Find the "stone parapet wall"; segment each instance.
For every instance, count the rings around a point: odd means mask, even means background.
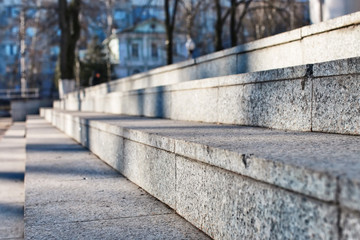
[[[279,129],[303,131],[311,131],[360,135],[360,114],[359,110],[360,88],[360,58],[351,58],[342,60],[257,72],[211,78],[143,89],[115,92],[80,98],[69,98],[56,103],[56,108],[68,110],[100,112],[164,118],[181,120],[265,127]]]
[[[138,74],[111,82],[91,87],[75,92],[68,94],[65,98],[81,98],[106,94],[112,92],[119,92],[177,83],[192,80],[250,72],[261,71],[292,66],[310,64],[341,59],[356,57],[360,56],[360,45],[357,43],[360,38],[360,13],[355,13],[317,24],[307,26],[288,32],[255,41],[229,49],[218,52],[183,62],[158,68],[145,73]]]

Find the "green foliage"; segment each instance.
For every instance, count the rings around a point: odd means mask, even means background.
[[[107,81],[107,66],[106,55],[104,52],[103,45],[99,43],[98,37],[94,37],[90,42],[87,47],[85,56],[83,60],[84,61],[80,61],[80,85],[83,87],[99,84]]]

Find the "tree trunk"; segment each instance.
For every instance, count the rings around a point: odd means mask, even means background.
[[[171,33],[169,34],[167,34],[166,48],[167,56],[167,63],[168,65],[173,63],[173,37]],[[169,32],[171,31],[173,30],[169,30]]]
[[[167,59],[167,63],[168,65],[173,63],[173,33],[175,25],[176,11],[177,10],[178,0],[175,0],[174,3],[172,14],[170,14],[170,11],[169,0],[164,0],[165,21],[166,35],[166,45]]]
[[[68,5],[66,0],[58,0],[59,10],[59,24],[61,32],[60,51],[60,75],[61,77],[59,87],[59,94],[61,98],[66,94],[71,91],[75,90],[75,75],[74,71],[75,67],[75,53],[76,45],[80,35],[79,13],[80,11],[80,0],[74,0]],[[74,84],[71,83],[73,80]]]
[[[237,45],[237,40],[236,23],[236,13],[237,5],[236,0],[231,0],[230,13],[230,30],[231,46],[233,47]]]
[[[215,0],[215,2],[216,16],[217,16],[215,24],[215,50],[218,51],[222,50],[223,49],[222,38],[223,23],[222,16],[221,5],[220,0]]]

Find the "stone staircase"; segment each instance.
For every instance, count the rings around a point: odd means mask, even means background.
[[[41,116],[91,151],[107,164],[212,238],[217,239],[360,239],[360,78],[360,62],[358,47],[360,13],[316,25],[204,57],[195,63],[187,62],[71,93],[61,100],[54,103],[54,109],[41,109]],[[288,67],[285,57],[279,64],[262,61],[258,70],[262,71],[237,74],[241,70],[232,67],[234,58],[238,67],[245,58],[252,67],[264,53],[264,59],[270,59],[266,50],[273,54],[284,51],[292,52],[297,43],[304,47],[319,44],[319,50],[313,47],[313,59],[309,52],[303,52],[299,60],[293,55]],[[92,166],[85,155],[77,160],[71,146],[68,151],[66,143],[57,147],[58,139],[45,138],[48,131],[43,129],[44,134],[37,146],[43,146],[50,141],[52,158],[56,159],[65,157],[68,161],[55,172],[63,172],[63,181],[68,181],[66,168],[72,164],[79,170]],[[28,163],[37,166],[45,161],[36,161],[41,151],[28,145]],[[109,198],[118,193],[116,182],[112,190],[107,190],[106,183],[99,186]],[[28,118],[36,133],[38,122],[44,123],[37,118]],[[331,38],[329,45],[338,49],[324,52],[325,40]],[[82,192],[80,185],[69,189],[70,193]],[[53,187],[49,176],[45,182],[50,191]],[[94,208],[97,214],[107,214],[107,210]],[[165,238],[184,238],[177,235],[161,235]],[[100,164],[93,167],[91,171],[102,171]],[[41,201],[44,194],[37,193],[33,196]],[[109,206],[116,208],[119,202],[109,202]],[[198,239],[198,235],[188,235],[187,239]],[[44,176],[50,171],[50,167],[44,167]],[[31,224],[30,218],[25,223],[25,228]],[[32,139],[36,142],[40,139],[34,135]],[[25,217],[28,211],[25,203]]]
[[[27,122],[27,153],[25,183],[25,191],[26,199],[24,209],[25,225],[24,234],[26,239],[210,239],[206,235],[194,227],[165,205],[128,180],[88,151],[69,138],[39,117],[29,116]]]

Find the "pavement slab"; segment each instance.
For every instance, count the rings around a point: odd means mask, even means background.
[[[165,239],[209,239],[209,237],[179,216],[171,209],[128,180],[95,156],[45,121],[37,117],[29,117],[27,121],[27,152],[25,186],[25,239]]]
[[[0,145],[0,240],[7,239],[23,239],[24,225],[24,213],[23,209],[24,203],[24,181],[25,159],[26,158],[25,151],[25,123],[15,123],[1,136]],[[0,127],[2,130],[10,123],[3,119],[0,122]]]

